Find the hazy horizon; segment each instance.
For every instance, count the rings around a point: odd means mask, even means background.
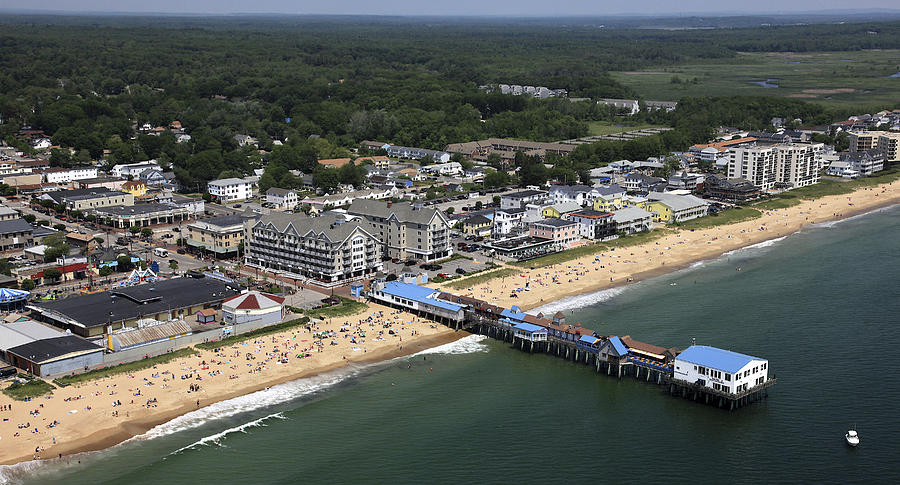
[[[750,4],[742,1],[728,0],[709,2],[701,0],[682,0],[674,10],[671,3],[659,0],[637,0],[625,3],[595,2],[584,0],[571,0],[552,4],[536,0],[501,0],[490,2],[471,0],[460,0],[450,3],[426,4],[411,0],[383,0],[377,3],[360,0],[337,0],[322,3],[294,2],[286,0],[228,1],[203,0],[191,2],[161,0],[151,3],[134,1],[84,0],[76,3],[66,0],[44,0],[37,9],[33,2],[25,0],[6,0],[0,10],[39,14],[135,14],[158,15],[338,15],[433,16],[463,17],[480,16],[505,17],[632,16],[666,17],[691,16],[770,16],[803,14],[810,15],[850,15],[881,11],[900,12],[894,0],[859,0],[850,9],[846,2],[810,0],[798,0],[788,3],[772,0],[764,0]]]

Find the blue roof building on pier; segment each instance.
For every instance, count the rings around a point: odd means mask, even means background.
[[[464,305],[457,304],[438,298],[440,291],[419,285],[397,281],[373,283],[372,290],[369,294],[369,298],[385,303],[390,306],[399,307],[417,313],[421,313],[437,319],[444,319],[458,323],[464,319],[463,311]]]
[[[600,348],[603,344],[603,339],[599,337],[591,335],[582,335],[576,342],[576,348],[580,350],[585,351],[592,353],[599,353]]]
[[[514,333],[514,337],[521,338],[532,342],[539,341],[547,341],[548,329],[545,327],[523,322],[513,324]]]

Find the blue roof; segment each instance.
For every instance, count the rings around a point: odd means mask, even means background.
[[[693,345],[678,355],[677,359],[694,364],[731,373],[735,373],[753,360],[765,360],[759,358],[726,350],[708,346],[698,345]]]
[[[580,341],[592,344],[599,340],[598,337],[597,337],[590,335],[582,335],[579,340]]]
[[[518,321],[522,321],[528,313],[518,311],[517,307],[513,306],[512,309],[505,309],[501,312],[501,316],[502,316]]]
[[[619,337],[614,336],[609,339],[610,343],[619,355],[622,356],[627,354],[628,350],[624,344]]]
[[[388,294],[442,308],[454,311],[460,310],[462,306],[435,298],[428,298],[439,291],[437,290],[417,285],[398,281],[391,281],[386,283],[383,292]]]
[[[542,332],[546,332],[547,328],[536,325],[522,322],[521,323],[517,323],[513,325],[514,328],[530,333],[534,333],[544,331]]]

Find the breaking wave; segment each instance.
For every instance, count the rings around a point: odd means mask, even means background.
[[[481,335],[470,335],[454,342],[421,351],[412,356],[432,354],[438,354],[455,355],[475,353],[485,352],[489,352],[489,347],[482,342],[489,337]]]
[[[287,419],[280,413],[276,413],[271,415],[263,417],[235,427],[227,429],[209,436],[202,438],[194,443],[181,448],[169,454],[172,455],[180,453],[180,452],[196,448],[198,446],[208,446],[212,445],[221,446],[221,440],[228,435],[236,432],[245,433],[247,429],[255,427],[263,427],[267,426],[264,422],[270,419]]]

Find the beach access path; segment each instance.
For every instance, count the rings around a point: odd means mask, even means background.
[[[352,364],[382,361],[413,353],[454,341],[467,335],[404,312],[371,303],[365,312],[352,316],[316,321],[307,327],[298,327],[223,347],[220,352],[201,350],[194,356],[180,358],[149,369],[92,380],[84,383],[55,389],[51,395],[35,398],[27,402],[13,400],[4,394],[0,394],[0,407],[11,406],[11,410],[0,411],[0,464],[11,464],[34,459],[51,459],[80,452],[107,448],[196,409],[224,400],[248,394],[282,383],[327,372]]]
[[[891,183],[863,188],[847,194],[834,195],[806,201],[791,207],[773,210],[764,210],[761,217],[743,222],[692,231],[675,227],[665,229],[665,234],[646,243],[600,252],[557,264],[533,268],[508,265],[521,271],[513,275],[486,281],[473,286],[455,290],[440,284],[428,285],[462,295],[474,297],[502,307],[518,306],[524,310],[533,309],[565,297],[573,296],[631,283],[681,269],[699,261],[714,259],[729,251],[789,235],[808,225],[841,219],[900,203],[900,179]],[[514,291],[527,285],[531,291]]]

